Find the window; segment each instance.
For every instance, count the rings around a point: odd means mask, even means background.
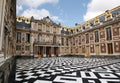
[[[17,32],[17,42],[21,42],[21,32]]]
[[[66,35],[69,35],[69,32],[67,28]]]
[[[39,34],[38,37],[38,42],[41,42],[42,38],[41,34]]]
[[[64,34],[64,28],[62,28],[61,33],[62,34]]]
[[[95,42],[99,42],[99,36],[98,31],[96,31],[94,32],[95,36]]]
[[[106,36],[107,40],[112,40],[112,36],[111,27],[107,27],[109,28],[106,28]]]
[[[80,30],[76,29],[77,32]]]
[[[81,36],[79,36],[79,45],[81,45]]]
[[[27,33],[26,36],[26,42],[29,43],[30,43],[30,34]]]
[[[89,34],[86,34],[86,43],[89,43]]]
[[[56,36],[54,34],[53,39],[53,44],[57,43],[56,42]]]
[[[62,45],[64,45],[64,38],[61,38]]]
[[[73,34],[73,30],[71,30],[71,34]]]

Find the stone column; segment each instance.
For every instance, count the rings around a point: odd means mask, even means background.
[[[4,18],[5,8],[6,0],[0,0],[0,51],[2,51],[2,47],[3,43],[2,45],[3,39],[4,38],[3,35],[4,23]]]

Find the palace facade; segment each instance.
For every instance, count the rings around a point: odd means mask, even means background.
[[[15,35],[16,21],[15,16],[16,18],[16,0],[0,0],[0,66],[3,62],[4,63],[5,60],[12,56],[13,56],[13,55],[15,51],[14,46],[15,48],[15,40],[14,42]]]
[[[114,55],[120,55],[120,6],[117,7],[110,10],[104,11],[106,12],[102,14],[85,22],[84,22],[81,24],[75,24],[75,26],[71,28],[71,27],[62,26],[61,24],[57,24],[52,21],[49,17],[46,17],[40,20],[36,19],[33,18],[35,17],[27,18],[23,16],[17,16],[16,19],[16,35],[15,33],[16,38],[15,43],[16,41],[15,54],[16,55],[26,56],[43,57],[61,56],[64,55],[85,55],[85,57],[89,57],[93,55],[96,56],[109,55],[107,56]]]

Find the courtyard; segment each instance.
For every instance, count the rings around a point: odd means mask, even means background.
[[[101,58],[99,57],[95,58],[90,58],[72,57],[52,57],[50,58],[39,58],[41,59],[35,58],[22,58],[16,59],[16,66],[15,79],[15,83],[120,83],[120,58],[103,57]]]

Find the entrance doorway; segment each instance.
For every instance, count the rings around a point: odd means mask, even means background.
[[[54,53],[55,57],[58,57],[58,47],[54,47]]]
[[[107,45],[108,49],[108,54],[113,54],[113,48],[112,43],[108,43]]]
[[[43,56],[43,47],[39,46],[38,47],[38,58],[42,58]]]
[[[46,47],[46,53],[47,57],[51,57],[51,48],[50,47]]]

